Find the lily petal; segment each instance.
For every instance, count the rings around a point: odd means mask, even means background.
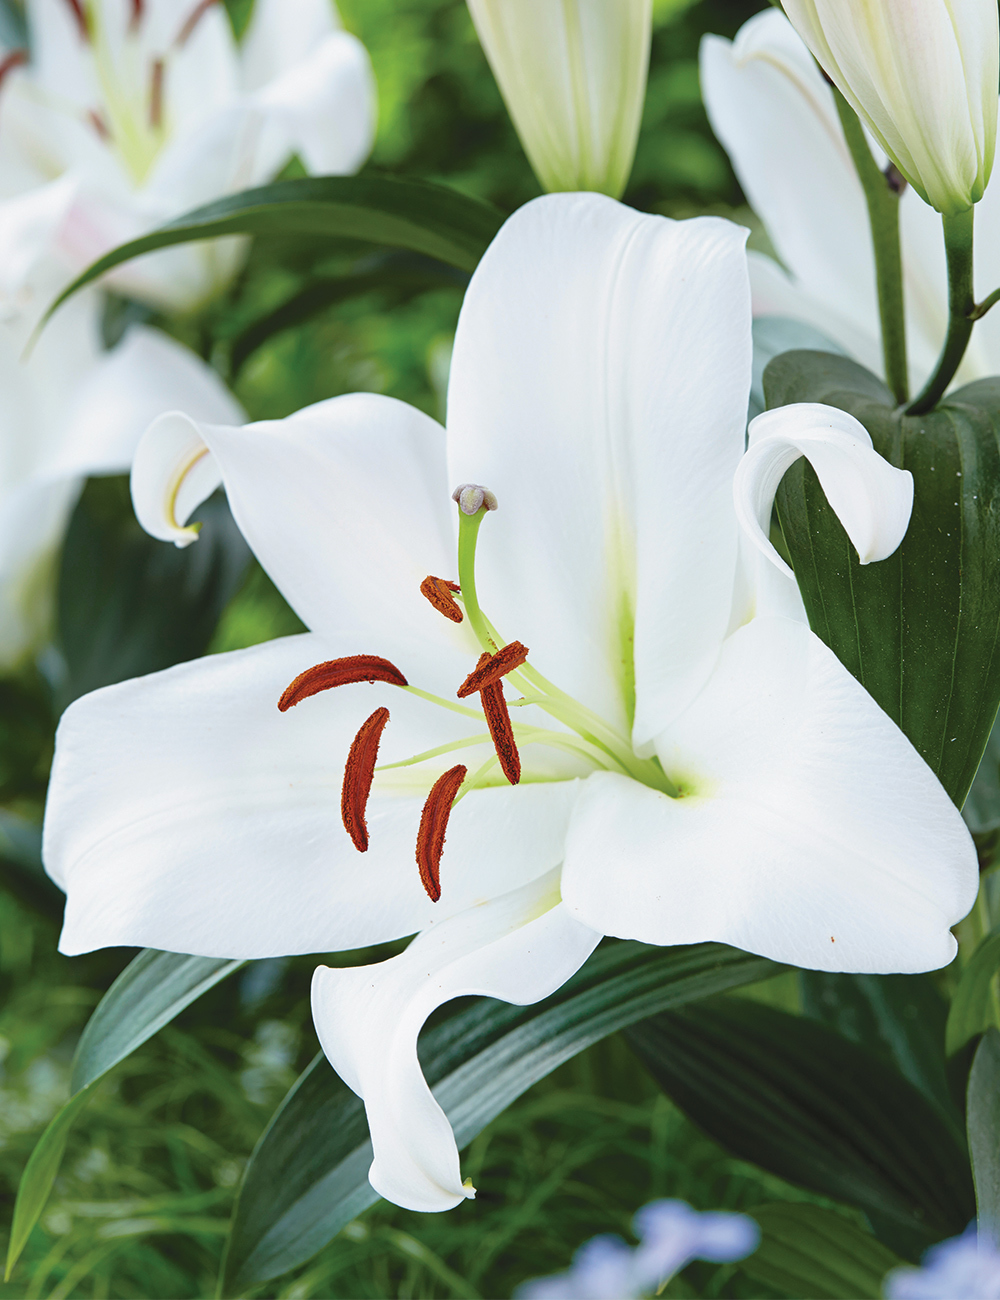
[[[368,1178],[383,1197],[405,1208],[422,1211],[446,1211],[476,1193],[461,1178],[457,1146],[449,1121],[428,1087],[417,1058],[417,1036],[430,1013],[445,1002],[464,995],[480,995],[528,1006],[553,993],[581,966],[599,942],[602,935],[570,917],[559,901],[557,872],[423,931],[404,953],[379,965],[334,969],[319,966],[312,981],[313,1018],[324,1052],[346,1083],[365,1101],[375,1156]]]
[[[600,195],[551,195],[523,206],[505,225],[478,266],[465,297],[455,341],[448,398],[450,483],[484,483],[496,493],[500,507],[483,526],[478,553],[480,601],[503,635],[529,644],[537,669],[644,744],[690,701],[710,672],[725,630],[735,569],[736,531],[731,502],[732,476],[742,452],[752,353],[744,231],[712,217],[678,223],[637,213]],[[705,380],[704,356],[713,356],[712,382]]]
[[[978,887],[978,865],[971,837],[937,779],[903,735],[821,641],[804,625],[778,618],[757,618],[726,641],[717,671],[698,700],[656,743],[665,771],[689,793],[676,800],[612,774],[598,774],[584,782],[567,841],[562,893],[569,911],[584,923],[600,923],[608,932],[660,945],[718,940],[807,969],[913,973],[947,965],[957,948],[949,929],[972,907]]]
[[[857,550],[861,564],[885,559],[897,549],[907,529],[913,502],[913,479],[909,471],[896,469],[875,451],[866,428],[846,411],[816,403],[795,403],[763,413],[750,423],[748,449],[734,477],[733,492],[737,516],[746,537],[789,578],[794,576],[768,539],[773,500],[785,471],[802,455],[810,461],[830,504]]]
[[[180,415],[165,416],[151,426],[138,450],[133,473],[133,496],[140,521],[155,535],[185,542],[187,514],[222,478],[236,522],[265,569],[309,628],[335,638],[346,628],[367,630],[373,641],[367,648],[392,657],[396,647],[452,645],[479,656],[468,626],[447,622],[420,593],[420,584],[428,574],[445,577],[456,574],[455,511],[446,474],[444,432],[430,417],[400,401],[372,394],[352,394],[310,406],[283,421],[256,422],[239,429],[193,422]],[[214,468],[200,450],[209,449]]]
[[[482,730],[482,724],[434,707],[393,686],[361,684],[339,687],[281,714],[276,705],[283,688],[304,669],[320,661],[368,648],[363,640],[330,644],[307,634],[180,665],[167,671],[99,690],[73,703],[61,720],[46,813],[43,856],[48,873],[69,894],[60,950],[72,955],[106,945],[137,945],[210,956],[247,958],[357,948],[406,935],[552,870],[560,861],[568,814],[579,784],[570,780],[471,790],[452,810],[441,872],[442,901],[432,904],[420,881],[414,846],[429,781],[377,780],[367,810],[370,850],[358,854],[340,819],[341,782],[351,740],[372,709],[383,704],[391,710],[378,758],[386,764]],[[439,771],[455,761],[446,754]]]

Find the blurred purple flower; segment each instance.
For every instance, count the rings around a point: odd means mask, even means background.
[[[928,1250],[921,1268],[904,1267],[893,1270],[885,1279],[885,1294],[888,1300],[1000,1300],[1000,1250],[987,1237],[979,1237],[973,1223],[962,1236],[945,1241]]]
[[[741,1214],[718,1212],[698,1212],[681,1200],[659,1200],[639,1209],[632,1224],[641,1244],[636,1248],[629,1247],[620,1237],[609,1235],[594,1237],[576,1252],[568,1272],[526,1282],[515,1293],[517,1300],[633,1300],[659,1287],[694,1258],[715,1262],[733,1262],[753,1252],[759,1243],[760,1231],[755,1221]]]

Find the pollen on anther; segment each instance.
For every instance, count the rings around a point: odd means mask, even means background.
[[[506,702],[503,693],[502,683],[498,681],[488,685],[479,692],[489,730],[502,771],[510,784],[515,785],[519,783],[521,774],[521,763]]]
[[[462,623],[464,616],[462,610],[454,599],[452,593],[461,592],[458,583],[428,575],[420,584],[420,592],[440,613],[450,620],[456,623]]]
[[[464,698],[497,682],[526,661],[530,650],[521,643],[516,641],[508,644],[492,655],[485,653],[481,655],[476,667],[468,676],[457,691],[458,698]]]
[[[367,718],[358,731],[351,746],[345,768],[342,790],[341,807],[343,823],[358,852],[366,852],[369,845],[366,810],[371,789],[381,736],[390,715],[388,709],[380,707]]]
[[[312,667],[297,676],[283,692],[278,702],[279,711],[284,712],[304,699],[323,691],[347,684],[381,681],[401,687],[408,686],[407,678],[390,661],[379,656],[361,654],[323,662]]]
[[[440,865],[447,827],[454,798],[467,773],[467,766],[459,764],[440,776],[430,790],[422,811],[416,846],[416,859],[422,883],[432,902],[436,902],[441,898],[440,875]]]

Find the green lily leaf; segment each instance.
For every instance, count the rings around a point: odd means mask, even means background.
[[[973,1190],[963,1147],[933,1105],[913,1085],[873,1055],[812,1020],[740,998],[728,998],[687,1010],[665,1012],[630,1029],[625,1035],[661,1087],[702,1129],[732,1152],[798,1185],[862,1208],[889,1227],[911,1248],[963,1231],[974,1212]]]
[[[761,1242],[756,1252],[738,1265],[752,1279],[794,1297],[808,1296],[818,1300],[880,1300],[882,1279],[888,1271],[902,1263],[899,1256],[837,1212],[811,1204],[778,1203],[754,1207],[750,1213],[762,1229]]]
[[[946,1029],[946,1051],[950,1057],[974,1037],[992,1026],[1000,1027],[1000,932],[995,932],[982,940],[963,971],[951,1002]]]
[[[989,1235],[1000,1246],[1000,1031],[991,1027],[986,1032],[976,1052],[969,1078],[967,1096],[967,1123],[978,1213],[979,1230]]]
[[[963,1122],[950,1092],[946,1074],[945,1037],[948,1005],[930,975],[867,975],[801,971],[800,976],[804,1012],[886,1060],[936,1104],[960,1138]]]
[[[235,376],[253,353],[277,333],[302,324],[335,304],[378,290],[392,294],[393,300],[404,301],[420,293],[443,288],[464,289],[469,279],[467,274],[441,262],[415,254],[397,251],[379,254],[359,260],[349,274],[318,279],[248,327],[234,340],[230,355],[230,375]]]
[[[18,1186],[6,1266],[7,1279],[46,1203],[57,1174],[72,1124],[102,1077],[210,988],[240,967],[242,962],[144,950],[126,968],[103,997],[82,1035],[74,1059],[71,1079],[72,1095],[52,1119],[35,1146]]]
[[[155,671],[203,654],[227,603],[239,588],[251,556],[221,494],[212,498],[200,508],[201,532],[196,546],[180,550],[148,536],[135,520],[124,479],[109,478],[90,481],[71,518],[60,564],[57,601],[58,639],[67,672],[58,692],[61,705],[102,686]]]
[[[895,411],[890,393],[879,379],[849,359],[800,350],[776,357],[765,371],[764,386],[769,408],[802,401],[825,403],[850,412],[868,429],[876,449],[893,464],[912,471],[915,487],[913,514],[902,546],[887,560],[863,567],[829,505],[810,466],[801,459],[786,473],[777,496],[778,515],[811,625],[908,737],[961,808],[983,755],[1000,699],[1000,379],[980,380],[951,394],[930,415],[906,416]]]
[[[589,1045],[655,1011],[770,976],[780,969],[773,963],[718,944],[666,949],[616,942],[603,944],[578,974],[550,998],[532,1007],[515,1007],[483,999],[426,1033],[421,1039],[420,1056],[425,1075],[452,1124],[460,1149],[530,1086]],[[252,1154],[239,1193],[223,1269],[222,1294],[233,1296],[302,1264],[331,1240],[346,1223],[379,1198],[366,1179],[373,1155],[363,1105],[319,1055],[288,1094]]]
[[[963,808],[963,815],[971,831],[975,833],[984,833],[1000,828],[1000,724],[995,723],[990,733],[982,760]]]
[[[371,173],[349,177],[314,177],[278,182],[233,194],[176,218],[161,227],[106,254],[75,279],[54,302],[47,316],[71,295],[115,267],[139,255],[178,244],[230,235],[306,236],[334,240],[350,239],[410,250],[471,273],[500,226],[504,215],[489,204],[440,185]]]

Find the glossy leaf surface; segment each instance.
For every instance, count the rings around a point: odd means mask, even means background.
[[[777,356],[766,369],[764,383],[769,408],[796,402],[821,402],[850,412],[868,429],[876,449],[890,462],[913,473],[915,488],[913,514],[902,546],[888,560],[863,566],[824,497],[813,469],[800,459],[785,475],[776,498],[781,525],[811,625],[911,740],[959,807],[963,803],[984,752],[1000,697],[1000,379],[980,380],[953,393],[932,414],[910,417],[895,412],[890,393],[880,380],[853,361],[825,353],[797,351]]]
[[[953,996],[947,1023],[946,1049],[949,1056],[955,1053],[975,1036],[984,1032],[991,1026],[1000,1026],[1000,933],[992,933],[982,940],[965,967]]]
[[[962,1232],[975,1210],[967,1160],[960,1144],[935,1107],[912,1084],[873,1055],[816,1022],[738,997],[680,1011],[668,1011],[631,1028],[625,1035],[662,1088],[702,1129],[732,1152],[789,1181],[872,1212],[927,1241]]]
[[[754,1207],[750,1214],[761,1226],[762,1238],[758,1250],[739,1265],[750,1278],[794,1297],[808,1296],[818,1300],[879,1300],[885,1273],[902,1262],[895,1253],[837,1212],[811,1204],[779,1203]]]
[[[135,256],[175,245],[229,235],[308,237],[333,240],[349,239],[413,251],[471,273],[503,221],[503,214],[491,205],[440,185],[371,173],[347,177],[314,177],[283,181],[233,194],[187,213],[144,236],[112,250],[80,274],[55,301],[49,313],[80,288]]]
[[[426,1077],[452,1124],[460,1149],[530,1086],[589,1045],[655,1011],[768,977],[780,969],[770,962],[715,943],[663,950],[636,943],[605,943],[572,980],[550,998],[534,1006],[516,1007],[488,1000],[480,1000],[422,1036],[419,1052]],[[239,1194],[224,1269],[223,1294],[235,1296],[308,1260],[357,1214],[378,1199],[366,1176],[373,1156],[363,1106],[320,1055],[287,1095],[250,1159]]]

